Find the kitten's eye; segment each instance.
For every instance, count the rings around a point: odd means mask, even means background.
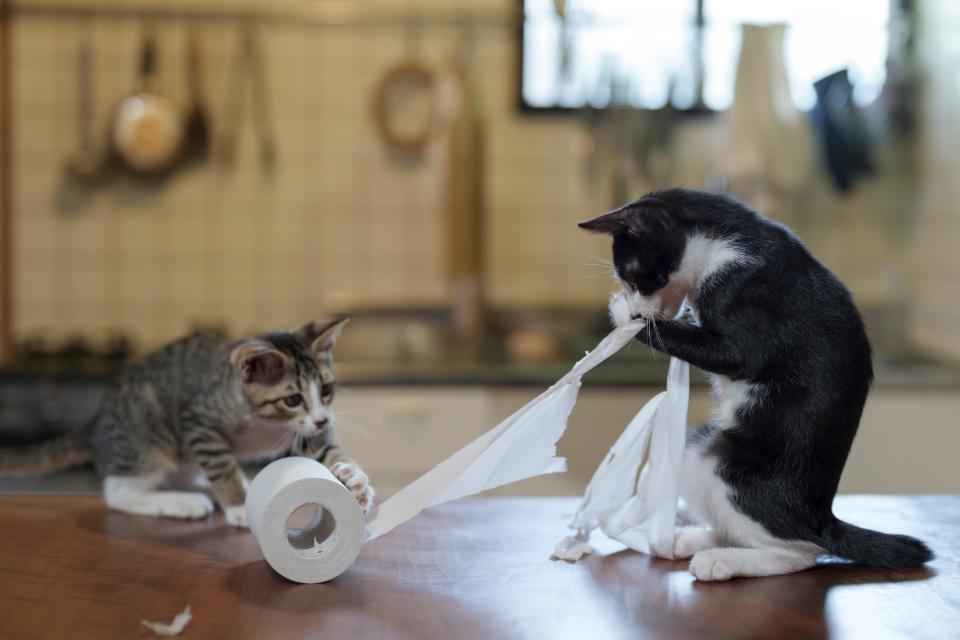
[[[320,393],[322,398],[326,398],[333,395],[334,391],[334,383],[330,382],[330,383],[323,383],[320,389]]]
[[[303,399],[300,393],[296,393],[298,394],[293,394],[282,399],[285,405],[292,408],[300,405]]]

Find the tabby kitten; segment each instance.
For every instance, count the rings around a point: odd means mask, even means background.
[[[216,335],[200,333],[183,338],[153,352],[124,372],[106,394],[100,409],[88,428],[36,446],[0,448],[0,475],[35,475],[93,460],[104,481],[105,500],[110,508],[130,513],[191,519],[204,517],[215,509],[205,493],[159,490],[164,482],[176,476],[201,470],[231,525],[246,526],[244,505],[247,482],[239,463],[265,461],[289,454],[309,456],[328,466],[335,476],[349,488],[365,511],[372,507],[373,491],[364,472],[335,445],[331,405],[335,392],[331,351],[347,320],[320,323],[313,322],[291,331],[283,331],[232,341]]]
[[[872,378],[871,350],[860,315],[842,282],[812,256],[792,232],[730,197],[683,189],[672,189],[652,194],[579,226],[612,235],[615,272],[622,289],[612,297],[609,307],[614,323],[621,325],[637,317],[648,321],[638,340],[709,372],[714,394],[714,417],[689,434],[681,477],[681,493],[691,513],[703,526],[678,528],[675,539],[674,557],[692,557],[690,571],[701,581],[790,573],[811,567],[823,551],[867,565],[895,568],[918,567],[933,557],[928,547],[914,538],[863,529],[835,518],[831,510],[841,473],[856,432]]]

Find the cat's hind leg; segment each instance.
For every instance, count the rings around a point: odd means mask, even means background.
[[[112,509],[133,514],[186,519],[197,519],[205,517],[214,511],[214,506],[210,499],[201,492],[157,491],[157,487],[165,480],[166,472],[156,471],[140,475],[125,476],[109,475],[104,479],[104,494],[107,505]]]
[[[675,559],[686,559],[701,551],[718,547],[724,544],[722,537],[716,532],[705,527],[697,526],[682,526],[675,528],[673,553]]]
[[[693,557],[690,564],[690,571],[699,581],[723,581],[738,577],[758,577],[787,574],[804,570],[814,566],[819,551],[795,548],[741,548],[725,547],[699,551]]]
[[[675,539],[675,558],[687,555],[678,551],[694,551],[689,570],[697,579],[703,581],[720,581],[738,577],[756,577],[793,573],[813,566],[822,550],[813,543],[783,539],[771,535],[765,526],[742,511],[733,501],[736,490],[717,474],[718,458],[705,452],[704,442],[710,441],[711,429],[705,426],[689,434],[685,453],[681,492],[693,515],[700,521],[708,524],[716,537],[713,541],[705,534],[691,534],[681,541],[679,537]],[[677,549],[678,544],[690,549]],[[686,528],[680,527],[678,534]]]

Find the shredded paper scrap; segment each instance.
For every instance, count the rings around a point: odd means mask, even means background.
[[[170,624],[142,620],[141,623],[155,633],[164,636],[174,636],[180,634],[191,620],[192,616],[191,608],[188,604],[184,610],[175,616]]]
[[[388,532],[428,507],[538,475],[566,471],[565,458],[556,456],[556,443],[566,430],[568,418],[577,399],[582,376],[610,357],[631,341],[644,324],[641,320],[616,328],[556,383],[535,399],[480,437],[461,449],[374,509],[367,518],[366,539],[371,540]]]

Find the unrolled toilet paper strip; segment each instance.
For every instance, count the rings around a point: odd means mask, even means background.
[[[565,459],[556,456],[555,445],[566,429],[568,417],[576,401],[582,376],[625,346],[645,324],[641,320],[616,328],[552,387],[483,435],[461,449],[374,509],[368,516],[365,529],[361,509],[352,495],[323,465],[306,458],[286,458],[271,463],[256,476],[248,489],[246,508],[248,522],[269,564],[281,575],[298,582],[322,582],[339,575],[354,561],[364,540],[371,540],[388,532],[428,507],[537,475],[565,471]],[[327,524],[328,537],[309,548],[294,548],[288,540],[286,522],[289,515],[299,507],[309,503],[320,504],[330,515]],[[324,523],[315,521],[301,530],[301,536]]]
[[[582,376],[610,357],[631,341],[645,323],[639,320],[621,326],[610,333],[553,386],[483,435],[458,451],[377,507],[368,515],[367,539],[373,539],[390,531],[428,507],[538,475],[566,471],[566,459],[556,456],[556,443],[566,430],[567,421],[577,398]]]
[[[571,526],[576,533],[558,543],[552,557],[575,561],[590,551],[587,541],[592,531],[598,528],[608,536],[637,551],[665,558],[673,558],[673,537],[686,432],[689,394],[689,366],[684,362],[673,357],[670,364],[666,390],[649,401],[632,420],[605,457],[591,479]]]

